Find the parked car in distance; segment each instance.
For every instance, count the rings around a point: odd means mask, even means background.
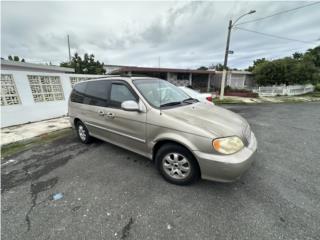
[[[156,166],[165,180],[171,183],[182,185],[191,183],[199,178],[227,182],[237,180],[249,167],[253,159],[252,156],[257,147],[256,139],[246,120],[237,114],[220,107],[210,104],[206,104],[196,99],[192,98],[179,88],[166,81],[155,78],[141,77],[108,77],[99,79],[85,81],[75,84],[69,99],[68,110],[72,127],[76,129],[77,134],[81,142],[88,143],[95,137],[140,154],[154,161]]]
[[[191,97],[196,99],[200,101],[201,102],[215,104],[211,101],[213,100],[213,95],[210,93],[201,93],[194,90],[188,87],[184,86],[179,86],[179,88],[183,90],[185,93]]]

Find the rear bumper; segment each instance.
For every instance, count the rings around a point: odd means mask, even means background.
[[[252,131],[251,134],[250,145],[246,147],[234,154],[230,155],[218,155],[203,153],[199,151],[193,151],[194,154],[198,161],[201,171],[201,175],[203,179],[211,180],[223,182],[231,182],[237,180],[250,166],[253,160],[252,156],[257,148],[257,141]]]

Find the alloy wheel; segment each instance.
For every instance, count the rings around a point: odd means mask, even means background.
[[[85,141],[87,137],[85,128],[80,124],[78,127],[78,131],[80,139],[83,141]]]
[[[189,176],[191,169],[191,165],[189,161],[186,157],[181,154],[177,153],[169,153],[163,158],[162,162],[163,168],[165,173],[172,178],[179,180],[185,179]]]

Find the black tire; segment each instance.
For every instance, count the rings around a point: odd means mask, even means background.
[[[92,138],[89,134],[89,132],[86,126],[80,121],[79,120],[76,124],[76,129],[77,135],[80,141],[85,144],[88,144],[92,142]]]
[[[195,158],[189,150],[182,146],[177,144],[169,143],[171,144],[166,144],[159,149],[156,154],[155,159],[155,163],[160,173],[166,181],[173,184],[180,185],[188,185],[194,182],[199,179],[200,175],[200,170],[197,162]],[[169,159],[175,163],[168,162]],[[183,162],[186,160],[188,164]],[[189,171],[184,169],[188,169],[189,166]],[[179,164],[174,165],[177,162]],[[177,161],[174,161],[175,158]]]

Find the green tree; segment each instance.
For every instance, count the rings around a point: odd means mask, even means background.
[[[307,50],[307,51],[304,55],[304,59],[307,61],[311,61],[313,62],[315,66],[320,68],[320,46],[318,46],[312,49]]]
[[[294,59],[301,59],[303,57],[303,53],[296,52],[292,55]]]
[[[266,60],[265,58],[261,58],[261,59],[254,60],[253,66],[249,66],[246,70],[252,72],[256,66],[267,61]]]
[[[75,71],[75,73],[84,74],[104,74],[106,70],[102,67],[104,66],[103,62],[99,63],[101,62],[95,60],[95,56],[92,54],[85,53],[83,57],[83,60],[78,54],[76,52],[72,58],[71,62],[64,62],[60,64],[60,66],[73,68]]]
[[[223,64],[219,63],[215,64],[212,64],[209,66],[208,67],[202,66],[199,68],[197,69],[200,70],[206,70],[213,69],[217,71],[223,71]],[[227,67],[227,70],[231,69]],[[238,70],[234,68],[233,70]]]
[[[219,63],[215,65],[213,65],[213,68],[218,71],[223,71],[223,64]],[[228,66],[227,69],[228,70],[229,70]]]
[[[208,70],[208,67],[202,66],[197,69],[198,70]]]
[[[19,62],[20,60],[19,56],[13,56],[9,55],[8,58],[8,60],[13,61],[15,61]],[[24,60],[22,57],[21,62],[25,62],[25,58]]]
[[[310,83],[315,84],[320,81],[320,74],[319,69],[314,65],[312,61],[306,61],[304,58],[300,59],[295,59],[290,57],[286,57],[286,58],[263,62],[255,66],[253,70],[254,77],[258,85],[277,85],[284,84],[288,85],[299,84],[303,84]]]
[[[301,84],[305,84],[309,83],[314,84],[320,83],[320,46],[308,50],[304,53],[299,53],[297,52],[292,55],[292,57],[287,57],[270,61],[263,58],[255,60],[252,67],[251,65],[248,70],[253,72],[257,84],[261,85],[288,84],[286,85]]]

